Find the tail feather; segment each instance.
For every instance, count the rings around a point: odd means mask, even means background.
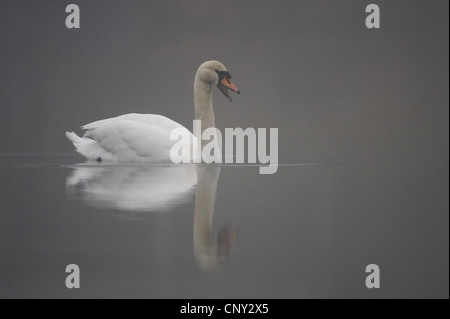
[[[106,153],[99,143],[89,138],[83,137],[79,137],[76,133],[67,131],[65,134],[68,139],[72,142],[74,146],[76,151],[85,157],[89,160],[97,160],[99,159],[104,160]]]
[[[77,135],[77,134],[72,131],[73,132],[66,131],[68,132],[65,132],[66,137],[72,142],[76,149],[78,149],[78,145],[79,145],[84,142],[82,138]]]

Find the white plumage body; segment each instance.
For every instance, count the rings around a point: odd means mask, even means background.
[[[89,160],[94,160],[110,162],[170,162],[170,151],[173,145],[179,141],[171,140],[170,135],[173,129],[181,129],[191,136],[190,148],[192,144],[196,149],[196,139],[189,130],[180,124],[164,116],[151,114],[137,114],[133,113],[112,118],[96,121],[82,126],[82,129],[87,131],[81,138],[73,132],[66,132],[66,136],[74,145],[77,151]]]

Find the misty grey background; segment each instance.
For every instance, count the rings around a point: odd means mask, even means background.
[[[193,106],[193,77],[198,66],[205,60],[218,59],[227,65],[242,93],[232,104],[217,94],[215,108],[218,127],[280,127],[280,147],[311,148],[323,154],[343,150],[369,150],[448,151],[448,3],[444,1],[380,1],[382,25],[381,30],[368,30],[365,26],[365,1],[222,1],[173,1],[169,3],[153,1],[77,1],[81,9],[81,30],[70,30],[65,27],[65,7],[70,1],[2,1],[0,34],[2,39],[0,96],[1,108],[0,124],[2,136],[0,148],[3,152],[69,152],[72,148],[65,139],[64,132],[94,120],[130,112],[161,113],[192,128]]]
[[[199,271],[192,260],[182,269],[176,268],[192,255],[192,247],[178,249],[156,268],[157,252],[165,256],[170,242],[189,244],[192,236],[191,215],[180,213],[143,217],[145,222],[123,225],[122,220],[65,199],[64,181],[70,170],[26,166],[38,163],[64,164],[80,162],[81,158],[22,159],[2,157],[1,220],[3,258],[0,297],[73,296],[57,285],[59,266],[77,254],[90,262],[92,281],[100,280],[100,286],[84,290],[85,296],[198,297],[448,297],[448,240],[449,26],[447,1],[374,1],[381,7],[381,30],[368,30],[364,25],[367,1],[74,1],[81,7],[81,29],[71,31],[65,27],[67,1],[1,1],[0,19],[0,154],[75,154],[63,133],[92,121],[131,112],[163,114],[190,128],[193,116],[193,80],[196,69],[205,60],[218,59],[227,66],[242,93],[231,104],[216,91],[214,97],[217,127],[279,127],[280,161],[291,162],[307,157],[324,159],[329,165],[306,168],[281,168],[275,176],[258,176],[254,168],[223,168],[216,206],[217,221],[238,219],[240,231],[238,257],[233,257],[226,271],[210,276]],[[386,270],[384,288],[370,294],[363,284],[364,266],[377,260]],[[120,263],[127,251],[134,256],[135,266],[151,241],[153,245],[140,269]],[[119,263],[103,281],[98,276],[111,260]],[[132,241],[128,247],[113,236],[113,229]],[[173,236],[167,240],[165,231],[153,232],[163,224]],[[40,269],[35,276],[28,272],[28,264]],[[130,276],[115,284],[114,279],[125,272]],[[191,212],[193,203],[178,210]],[[105,242],[95,235],[102,229]],[[75,224],[74,234],[65,231]],[[91,238],[97,245],[82,242]],[[302,252],[290,253],[298,246]],[[66,238],[68,248],[60,241]],[[201,289],[188,289],[197,284]],[[44,282],[52,282],[47,290]]]

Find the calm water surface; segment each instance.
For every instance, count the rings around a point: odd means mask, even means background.
[[[448,213],[448,154],[406,154],[394,153],[388,155],[354,154],[346,158],[324,158],[290,157],[279,160],[284,163],[275,175],[259,175],[257,166],[133,166],[84,163],[76,155],[1,155],[0,163],[0,297],[64,297],[223,298],[408,297],[448,297],[449,268]],[[373,262],[381,267],[381,289],[371,291],[365,287],[365,266]],[[74,263],[80,266],[81,272],[81,289],[68,290],[65,286],[65,266]]]

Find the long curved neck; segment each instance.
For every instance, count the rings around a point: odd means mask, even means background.
[[[195,118],[197,120],[201,120],[202,133],[206,128],[215,127],[215,120],[213,108],[212,97],[212,86],[209,84],[201,80],[196,76],[194,83],[194,96]],[[197,138],[202,138],[197,136]]]

